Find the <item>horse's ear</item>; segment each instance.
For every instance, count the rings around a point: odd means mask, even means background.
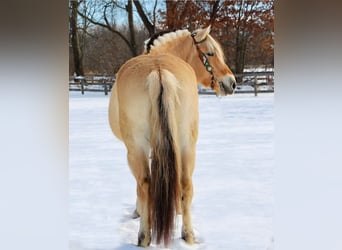
[[[208,34],[209,34],[211,29],[211,25],[208,26],[208,27],[201,29],[197,29],[199,30],[194,31],[193,35],[195,36],[196,41],[201,41],[205,39]]]
[[[203,29],[206,30],[206,34],[208,35],[210,33],[211,29],[211,25],[210,25],[206,28]]]

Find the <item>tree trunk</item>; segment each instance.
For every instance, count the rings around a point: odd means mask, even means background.
[[[241,46],[242,48],[240,32],[238,31],[236,35],[236,39],[235,56],[235,74],[241,74],[243,71],[243,69],[241,69]],[[236,79],[239,84],[242,80],[242,78],[241,77],[237,77]]]
[[[239,35],[237,39],[236,53],[235,68],[235,74],[242,74],[244,70],[245,64],[246,55],[248,39],[245,35],[246,34],[241,34],[243,35]],[[236,79],[239,84],[242,80],[242,77],[237,77]]]
[[[129,28],[130,38],[130,42],[132,49],[133,56],[137,56],[137,49],[135,37],[134,26],[133,15],[132,0],[128,0],[128,2],[126,6],[126,9],[128,13],[128,20]]]
[[[78,36],[77,27],[77,11],[79,3],[75,0],[71,2],[71,14],[70,21],[71,37],[71,41],[73,54],[73,58],[75,73],[78,75],[82,75],[83,77],[84,73],[83,66],[81,58],[80,51]]]
[[[210,18],[209,23],[211,25],[212,29],[215,23],[215,21],[216,15],[219,9],[220,0],[216,0],[213,4],[212,9],[210,14]]]

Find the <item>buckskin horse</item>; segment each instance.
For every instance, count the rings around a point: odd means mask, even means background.
[[[111,94],[109,106],[109,120],[112,131],[126,145],[128,163],[137,183],[137,201],[136,214],[140,216],[140,224],[138,236],[138,245],[144,247],[149,246],[154,236],[158,245],[162,242],[167,246],[170,242],[174,226],[174,220],[176,213],[181,214],[183,219],[182,230],[182,237],[187,243],[192,244],[196,241],[192,227],[190,207],[193,195],[192,175],[194,170],[196,145],[198,130],[198,94],[197,83],[214,90],[217,96],[224,96],[233,93],[236,85],[234,75],[225,63],[222,49],[218,42],[210,36],[210,26],[203,29],[198,29],[191,33],[187,29],[161,33],[150,38],[145,45],[144,53],[127,61],[118,71],[116,81]]]

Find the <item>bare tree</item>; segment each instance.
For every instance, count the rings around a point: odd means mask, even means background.
[[[155,32],[155,19],[156,19],[155,15],[157,3],[157,0],[155,0],[155,3],[153,9],[153,23],[150,21],[145,12],[139,0],[135,0],[134,3],[138,13],[144,25],[148,31],[150,36],[152,36]]]
[[[114,1],[102,1],[102,3],[97,6],[90,6],[92,7],[87,9],[89,9],[86,14],[82,13],[78,11],[79,15],[85,18],[90,22],[95,25],[100,26],[107,29],[115,34],[121,39],[123,40],[130,50],[132,56],[136,56],[137,52],[136,47],[134,43],[135,41],[130,40],[119,30],[109,21],[108,14],[108,10],[110,7],[112,11],[114,5],[118,6],[116,2]],[[128,0],[128,5],[127,3],[126,7],[120,7],[128,12],[128,15],[132,17],[134,15],[129,13],[130,10],[128,6],[130,1],[132,0]],[[101,9],[99,9],[95,7],[99,7]],[[101,14],[99,13],[101,10]],[[133,18],[132,21],[133,23]]]
[[[82,62],[83,55],[84,70],[88,72],[92,71],[113,73],[129,58],[139,54],[142,50],[143,41],[157,31],[165,29],[172,30],[186,28],[191,30],[211,24],[212,28],[211,34],[221,43],[226,55],[227,62],[235,73],[243,72],[245,65],[255,65],[266,64],[273,65],[274,30],[273,26],[274,22],[273,0],[257,0],[253,1],[245,0],[205,0],[201,1],[185,0],[174,1],[122,0],[70,0],[70,7],[72,1],[79,4],[77,11],[79,18],[74,19],[74,24],[78,22],[78,44],[73,42],[72,37],[77,37],[72,26],[72,19],[70,14],[70,45],[72,45],[70,55],[70,69],[74,67],[73,53]]]
[[[74,69],[76,74],[79,75],[84,75],[83,65],[82,62],[80,49],[78,35],[77,24],[77,20],[78,14],[77,16],[79,3],[77,0],[73,0],[71,1],[70,2],[70,6],[71,10],[70,19],[69,24],[70,22],[70,29],[71,41],[73,56]]]
[[[139,53],[137,53],[137,49],[135,37],[134,24],[133,15],[133,11],[132,0],[128,0],[128,2],[126,6],[126,10],[128,14],[128,24],[129,28],[130,42],[132,48],[133,56],[135,56]]]

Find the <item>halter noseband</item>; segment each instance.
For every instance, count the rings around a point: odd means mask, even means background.
[[[201,50],[198,45],[199,44],[204,42],[205,40],[206,42],[207,37],[199,41],[196,41],[195,39],[196,33],[192,33],[191,36],[193,40],[195,45],[198,52],[199,57],[201,61],[205,67],[208,72],[210,73],[211,77],[210,85],[213,90],[214,86],[215,79],[214,75],[213,68],[210,63],[205,53],[201,51]]]

